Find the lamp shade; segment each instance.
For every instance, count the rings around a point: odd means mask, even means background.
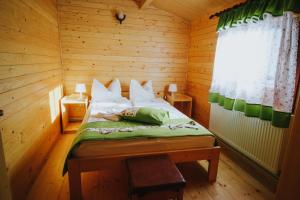
[[[83,93],[86,92],[86,88],[85,84],[81,83],[77,83],[79,84],[76,84],[75,92],[79,93]]]
[[[177,92],[177,84],[170,84],[169,87],[168,91],[171,92]]]
[[[119,11],[118,10],[117,15],[119,19],[123,19],[124,17],[124,15],[123,11]]]

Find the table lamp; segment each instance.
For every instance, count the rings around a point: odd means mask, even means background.
[[[80,93],[80,99],[84,98],[83,97],[83,93],[86,92],[86,88],[85,84],[81,83],[77,83],[79,84],[76,84],[75,92]]]
[[[177,92],[177,84],[170,84],[169,87],[168,91],[171,93],[171,97],[173,98],[174,97],[174,93]]]

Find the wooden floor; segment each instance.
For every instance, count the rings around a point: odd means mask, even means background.
[[[187,200],[197,199],[206,200],[220,199],[224,200],[273,199],[275,195],[267,189],[236,164],[227,156],[222,153],[219,168],[218,178],[216,183],[212,184],[207,183],[205,170],[207,167],[207,162],[205,161],[177,165],[187,181],[187,185],[184,194],[184,199]],[[68,178],[66,174],[63,178],[61,174],[64,160],[67,151],[75,135],[71,134],[61,136],[50,155],[46,164],[40,174],[28,196],[28,200],[65,200],[69,199],[68,188]],[[106,171],[87,173],[83,174],[83,195],[86,200],[92,199],[119,200],[128,200],[127,192],[128,188],[127,181],[127,175],[125,169],[118,169],[113,171]]]

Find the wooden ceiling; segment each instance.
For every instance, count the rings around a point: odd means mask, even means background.
[[[246,0],[136,0],[138,1],[141,8],[145,8],[150,5],[152,5],[158,8],[169,12],[188,20],[194,20],[202,16],[214,14],[214,13],[230,7],[238,3],[245,1]]]

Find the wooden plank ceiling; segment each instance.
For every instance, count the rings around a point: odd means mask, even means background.
[[[210,15],[216,12],[220,11],[224,9],[232,6],[240,2],[242,2],[245,0],[136,0],[140,7],[141,8],[145,8],[150,5],[152,5],[158,8],[174,14],[188,20],[194,20],[202,16],[206,15]]]

